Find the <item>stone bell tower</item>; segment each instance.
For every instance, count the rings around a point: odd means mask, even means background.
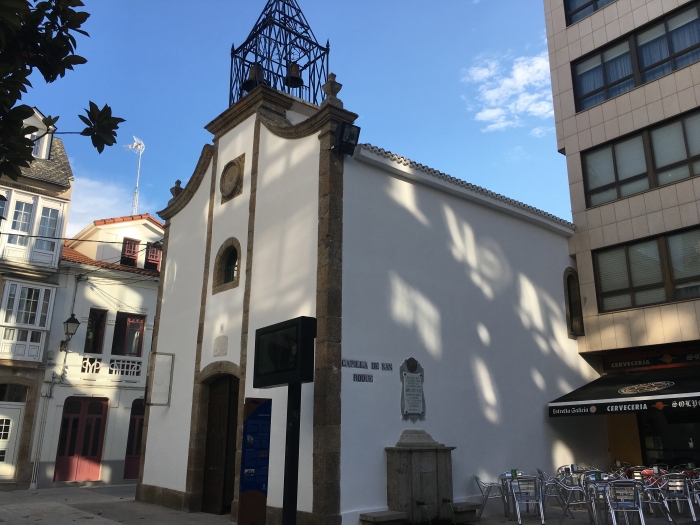
[[[324,48],[319,44],[296,0],[269,0],[251,32],[243,44],[237,48],[232,45],[229,105],[233,105],[259,84],[263,84],[319,106],[325,97],[322,87],[326,82],[329,70],[329,41]]]

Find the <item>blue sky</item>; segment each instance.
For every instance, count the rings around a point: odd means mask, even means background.
[[[564,156],[557,154],[547,61],[543,1],[537,0],[358,0],[348,1],[298,0],[319,42],[331,41],[330,67],[344,87],[340,95],[346,108],[359,114],[362,140],[570,220],[570,209]],[[89,61],[50,86],[37,77],[24,102],[39,107],[45,114],[60,115],[59,132],[83,129],[77,117],[90,99],[100,105],[110,103],[116,115],[128,120],[120,127],[118,144],[99,155],[83,136],[63,136],[76,179],[68,234],[74,233],[90,221],[102,217],[129,214],[137,164],[136,155],[121,148],[137,136],[147,144],[142,163],[139,212],[155,213],[166,205],[174,180],[188,181],[203,145],[212,139],[202,127],[227,108],[231,44],[244,41],[265,4],[265,0],[148,0],[87,0],[86,10],[93,14],[85,26],[91,37],[78,39],[78,52]]]

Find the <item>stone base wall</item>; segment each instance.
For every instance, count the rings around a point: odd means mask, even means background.
[[[201,508],[201,493],[198,494],[178,491],[171,489],[142,484],[141,483],[137,485],[136,496],[136,500],[186,512],[198,512]]]

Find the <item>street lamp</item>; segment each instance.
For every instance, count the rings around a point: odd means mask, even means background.
[[[74,313],[71,313],[70,317],[63,323],[64,325],[65,340],[61,341],[61,350],[64,351],[66,350],[66,346],[76,332],[81,322],[75,317]]]

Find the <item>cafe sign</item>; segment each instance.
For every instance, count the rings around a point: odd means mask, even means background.
[[[562,403],[555,407],[553,403],[549,405],[549,417],[584,415],[604,415],[656,411],[664,411],[682,409],[697,409],[700,405],[700,395],[690,397],[686,396],[666,396],[631,400],[613,399],[566,404]]]

